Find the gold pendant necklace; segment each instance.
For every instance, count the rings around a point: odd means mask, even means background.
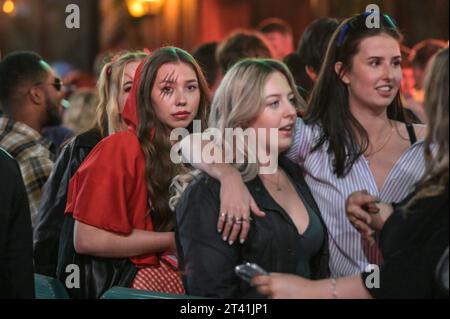
[[[388,144],[392,137],[394,130],[394,125],[393,127],[391,121],[389,121],[391,128],[390,132],[388,136],[382,145],[375,151],[371,152],[368,154],[364,154],[365,159],[368,165],[370,165],[370,158],[374,155],[378,153],[385,148],[386,145]]]

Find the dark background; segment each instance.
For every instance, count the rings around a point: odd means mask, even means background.
[[[159,0],[164,2],[161,13],[141,18],[131,18],[126,7],[125,0],[12,0],[16,5],[16,13],[11,16],[4,13],[1,8],[5,0],[0,0],[0,48],[3,55],[13,51],[25,49],[37,51],[49,61],[64,60],[79,68],[90,70],[97,53],[112,49],[133,49],[146,47],[152,49],[165,45],[175,45],[190,50],[199,44],[207,41],[220,40],[236,28],[252,28],[265,18],[278,17],[287,21],[293,27],[296,44],[307,25],[317,18],[327,16],[342,18],[364,10],[367,5],[373,3],[379,5],[382,10],[395,18],[406,36],[405,44],[410,46],[426,38],[435,38],[448,39],[449,0],[371,0],[367,1],[355,0]],[[81,29],[67,29],[65,25],[66,16],[65,7],[71,3],[79,5],[81,13]]]

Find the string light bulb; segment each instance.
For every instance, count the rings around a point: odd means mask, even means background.
[[[159,14],[160,11],[164,1],[162,0],[126,0],[126,2],[129,14],[133,17],[138,18],[142,17],[146,15],[155,14]]]
[[[3,12],[8,15],[12,15],[14,14],[16,9],[15,6],[14,2],[11,0],[5,0],[2,7]]]

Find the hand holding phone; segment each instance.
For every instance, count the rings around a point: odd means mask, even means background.
[[[236,266],[235,269],[235,273],[242,279],[249,283],[250,283],[253,277],[261,275],[269,275],[269,273],[256,264],[247,262],[247,263],[240,265]]]

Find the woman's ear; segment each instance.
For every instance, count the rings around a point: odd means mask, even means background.
[[[315,72],[313,68],[309,66],[305,66],[305,69],[306,73],[310,79],[314,82],[316,82],[318,77],[317,73]]]
[[[342,62],[339,61],[335,63],[335,71],[337,75],[344,83],[348,85],[350,84],[350,80],[345,71],[343,71],[343,67],[344,67]],[[341,73],[342,72],[344,73]]]

